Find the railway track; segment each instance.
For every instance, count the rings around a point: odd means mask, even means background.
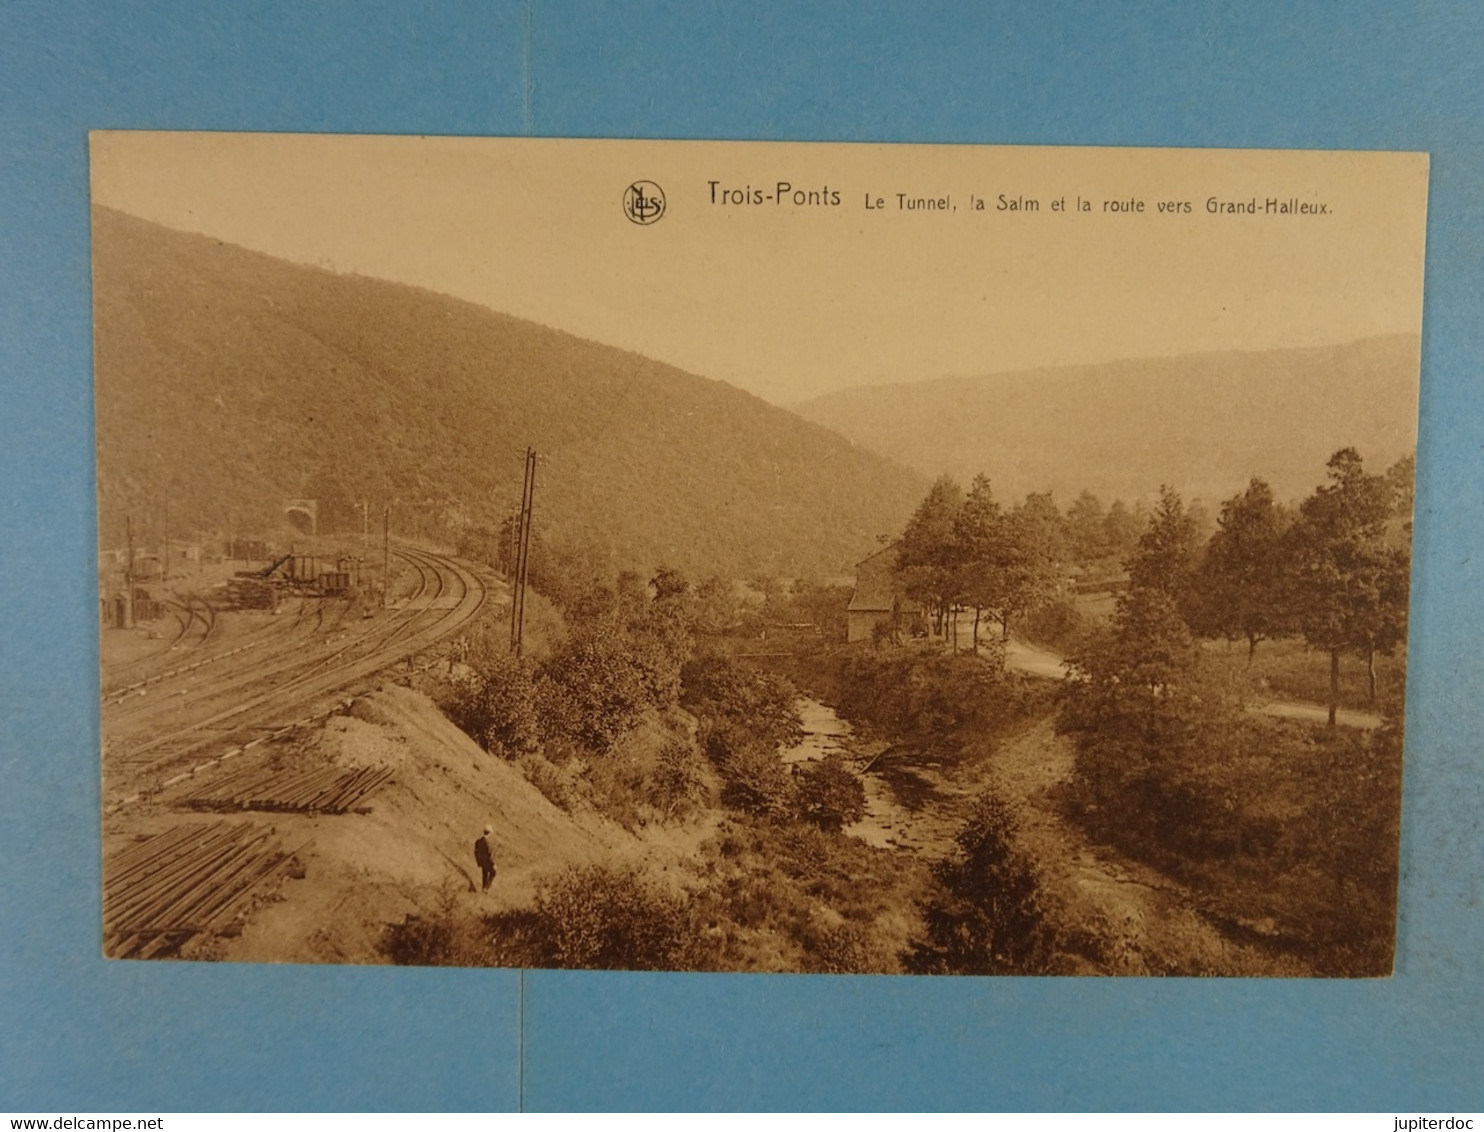
[[[146,672],[183,647],[193,651],[209,644],[216,633],[217,621],[215,608],[205,599],[195,594],[186,594],[184,601],[170,599],[165,603],[172,608],[172,616],[177,626],[174,634],[159,647],[144,655],[110,667],[109,675],[111,683],[102,690],[105,698],[132,690],[159,679],[160,675],[142,676]],[[198,619],[202,623],[202,629],[192,639],[192,629]]]
[[[251,901],[265,892],[291,868],[296,857],[308,846],[286,851],[271,827],[220,821],[210,824],[180,825],[117,850],[105,860],[103,924],[105,954],[115,958],[150,958],[171,954],[196,935],[227,928],[245,911]]]
[[[105,707],[116,707],[114,719],[154,708],[158,701],[148,699],[148,690],[156,685],[194,672],[255,649],[262,649],[264,645],[286,647],[288,639],[297,636],[311,636],[322,629],[325,616],[325,601],[300,598],[293,619],[273,618],[244,635],[242,642],[223,651],[210,653],[104,694],[103,701]],[[246,661],[239,661],[238,665],[223,678],[223,686],[229,686],[240,679]],[[272,655],[275,650],[271,646],[265,652]],[[199,694],[203,689],[195,688],[192,694]]]
[[[305,820],[344,820],[393,776],[388,766],[286,768],[245,758],[231,772],[196,774],[337,706],[383,669],[413,657],[466,627],[488,600],[488,589],[470,570],[449,558],[410,547],[395,551],[412,576],[392,609],[353,621],[348,603],[302,600],[291,618],[275,619],[246,637],[227,638],[200,658],[149,677],[135,693],[106,697],[103,706],[105,812],[103,918],[104,952],[118,958],[163,958],[178,954],[183,946],[233,930],[261,901],[271,899],[286,877],[303,874],[312,827]],[[197,623],[202,641],[211,640],[220,614],[186,606],[184,630]],[[129,808],[146,797],[160,799],[159,808]],[[270,810],[281,825],[266,826],[261,817]],[[202,810],[224,815],[202,823]],[[161,797],[163,786],[181,786]]]
[[[487,598],[486,588],[471,571],[443,556],[405,547],[395,553],[416,572],[412,593],[387,616],[370,618],[365,626],[340,620],[326,641],[305,631],[277,636],[266,646],[224,668],[218,664],[206,675],[189,667],[148,690],[149,705],[104,702],[105,796],[123,794],[131,787],[149,789],[146,780],[187,762],[195,763],[286,729],[313,713],[315,706],[455,633],[477,614]]]

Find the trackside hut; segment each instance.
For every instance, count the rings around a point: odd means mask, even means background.
[[[894,572],[900,543],[894,543],[857,563],[855,588],[847,610],[847,641],[871,641],[878,625],[909,631],[924,620],[923,606],[901,594],[896,588]]]

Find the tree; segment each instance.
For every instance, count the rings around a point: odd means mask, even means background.
[[[1109,556],[1109,538],[1107,514],[1101,501],[1089,491],[1083,491],[1066,510],[1066,526],[1068,546],[1071,561],[1087,570]]]
[[[1206,660],[1170,595],[1162,589],[1140,588],[1121,594],[1112,626],[1073,656],[1057,729],[1074,737],[1077,747],[1073,780],[1095,824],[1105,834],[1142,844],[1171,843],[1196,852],[1210,852],[1230,842],[1231,816],[1225,810],[1226,797],[1208,782],[1212,767],[1221,765],[1240,732],[1241,700]]]
[[[711,576],[700,583],[693,592],[693,614],[696,630],[701,633],[718,634],[734,629],[742,623],[742,605],[737,596],[733,582],[718,576]]]
[[[1404,529],[1410,531],[1412,522],[1415,496],[1415,454],[1409,453],[1401,458],[1386,471],[1385,477],[1393,493],[1393,506],[1395,517],[1401,520]]]
[[[1346,447],[1328,461],[1329,480],[1304,501],[1287,540],[1291,596],[1296,622],[1310,646],[1330,654],[1329,725],[1334,726],[1338,704],[1341,654],[1350,650],[1368,658],[1371,697],[1375,697],[1374,657],[1377,652],[1388,653],[1405,639],[1407,587],[1410,565],[1407,550],[1387,542],[1387,523],[1394,511],[1394,490],[1385,477],[1366,474],[1357,450]]]
[[[1124,562],[1132,555],[1147,521],[1147,515],[1142,504],[1131,510],[1120,500],[1115,500],[1110,506],[1104,521],[1105,541],[1108,557]]]
[[[487,751],[506,758],[515,758],[539,749],[541,726],[536,704],[534,668],[528,658],[514,656],[504,649],[481,642],[469,659],[469,671],[449,681],[440,706],[449,718]]]
[[[1063,520],[1049,493],[1031,493],[1006,516],[1001,528],[996,585],[998,592],[994,612],[1001,626],[1003,638],[1008,639],[1012,623],[1053,597],[1060,586],[1067,551]]]
[[[795,746],[803,737],[802,723],[797,707],[797,691],[786,678],[763,669],[737,661],[723,653],[711,653],[687,660],[682,669],[682,706],[703,720],[713,719],[743,730],[775,751],[781,746]]]
[[[1244,492],[1223,503],[1216,533],[1210,539],[1196,581],[1201,598],[1195,627],[1205,635],[1247,640],[1249,666],[1259,642],[1287,631],[1290,620],[1285,611],[1283,598],[1284,538],[1289,520],[1266,482],[1255,477]]]
[[[848,585],[828,584],[805,578],[795,580],[789,597],[793,613],[791,619],[812,624],[823,641],[842,642],[846,640],[848,629],[848,607],[854,588]]]
[[[653,667],[635,646],[635,640],[609,617],[585,624],[569,635],[543,669],[537,692],[545,729],[554,734],[565,735],[597,753],[606,753],[615,742],[635,726],[644,709],[653,704],[650,685]]]
[[[1162,702],[1170,701],[1188,681],[1200,658],[1199,648],[1169,594],[1158,588],[1142,587],[1119,594],[1112,629],[1092,641],[1079,655],[1069,658],[1074,711],[1075,722],[1070,731],[1084,725],[1101,727],[1112,714],[1148,721],[1156,715]]]
[[[1161,487],[1160,500],[1127,563],[1130,589],[1162,589],[1180,606],[1188,600],[1191,580],[1199,559],[1200,540],[1197,522],[1187,510],[1180,495],[1166,484]]]
[[[936,631],[942,632],[945,619],[954,600],[959,579],[959,555],[955,532],[955,519],[963,503],[963,490],[951,476],[938,477],[905,527],[898,550],[896,575],[903,591],[932,611]]]
[[[907,969],[915,973],[974,974],[1046,974],[1056,954],[1056,939],[1036,871],[1014,842],[1019,820],[1010,806],[990,791],[976,797],[969,817],[955,838],[955,853],[935,864],[933,871],[944,895],[922,908],[926,938],[914,942],[904,958]]]
[[[977,655],[979,649],[979,627],[984,609],[998,607],[1003,593],[1002,565],[1007,528],[999,505],[993,498],[989,480],[982,474],[975,477],[969,494],[956,514],[954,524],[954,540],[958,551],[959,573],[955,591],[959,597],[974,609],[972,648]]]

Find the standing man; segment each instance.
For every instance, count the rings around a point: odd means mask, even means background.
[[[486,825],[483,830],[483,834],[476,840],[474,847],[474,855],[482,873],[482,895],[487,892],[496,874],[496,869],[493,858],[492,849],[489,838],[492,833],[492,826]]]

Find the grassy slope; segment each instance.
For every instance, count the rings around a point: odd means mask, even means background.
[[[395,530],[447,539],[465,522],[493,523],[520,499],[521,451],[529,443],[542,452],[537,521],[550,531],[597,542],[617,565],[649,568],[663,559],[687,571],[837,573],[874,548],[876,535],[899,527],[924,486],[915,475],[813,424],[720,382],[425,290],[305,267],[98,208],[94,214],[96,366],[101,542],[122,545],[125,514],[146,539],[168,518],[173,533],[264,529],[280,522],[281,501],[300,496],[319,500],[322,527],[360,528],[359,501],[392,505]]]

